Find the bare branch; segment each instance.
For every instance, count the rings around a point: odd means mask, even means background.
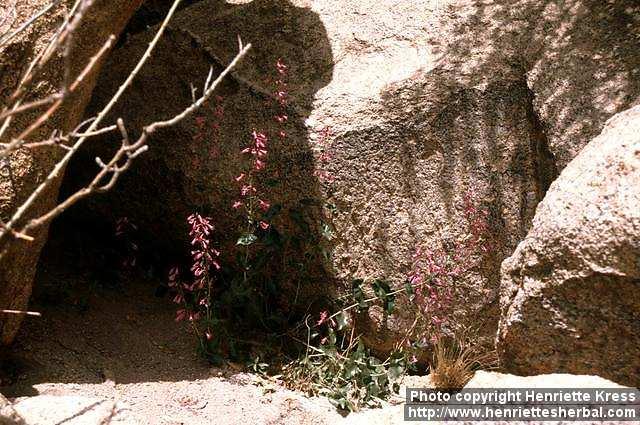
[[[181,0],[174,0],[173,4],[148,47],[143,55],[127,78],[104,108],[100,112],[86,132],[94,131],[115,105],[137,75],[142,67],[147,61],[165,30],[170,20],[181,2]],[[86,140],[86,137],[81,137],[74,145],[53,168],[49,174],[41,184],[37,187],[17,210],[6,224],[6,228],[0,230],[0,243],[5,238],[8,233],[6,230],[11,230],[24,215],[35,201],[54,180],[59,177],[62,171],[73,156],[80,148]],[[47,214],[41,217],[43,223],[66,209],[69,205],[63,202]],[[33,224],[30,227],[31,229],[39,224]],[[53,210],[57,212],[52,215]],[[99,174],[104,173],[103,169]],[[17,139],[23,139],[22,136]]]
[[[71,17],[75,15],[83,0],[76,0],[71,9],[69,14],[50,39],[46,47],[37,55],[32,60],[19,83],[10,98],[11,100],[19,102],[22,98],[35,77],[43,68],[64,40],[69,22]],[[3,133],[0,133],[1,138]]]
[[[30,242],[34,240],[34,238],[25,234],[16,231],[12,229],[8,229],[6,224],[4,222],[0,221],[0,227],[1,229],[5,229],[5,231],[8,231],[14,238],[19,239],[25,240]]]
[[[94,0],[82,0],[77,13],[72,18],[66,30],[66,39],[63,52],[64,70],[62,90],[65,93],[71,82],[71,53],[73,46],[74,35],[84,16],[84,15],[91,6]],[[115,39],[114,35],[111,36]]]
[[[0,39],[0,47],[8,43],[12,39],[19,34],[24,31],[38,19],[58,4],[62,0],[54,0],[42,9],[33,15],[24,23],[10,34]]]
[[[168,120],[155,122],[145,127],[141,135],[135,143],[129,145],[125,141],[128,137],[122,124],[121,131],[124,136],[122,145],[107,164],[97,156],[96,161],[100,170],[89,185],[77,191],[47,213],[32,220],[21,229],[21,233],[27,233],[34,228],[46,223],[80,200],[95,192],[104,192],[109,190],[114,186],[121,174],[130,167],[132,160],[148,150],[147,140],[150,135],[159,129],[175,125],[186,118],[200,107],[213,93],[217,87],[224,78],[250,50],[252,44],[248,44],[236,56],[223,72],[219,75],[206,92],[195,102],[190,105],[181,112]],[[101,182],[108,177],[107,183],[101,186]],[[124,160],[124,165],[117,165]]]
[[[213,74],[213,67],[210,67],[210,69],[206,80],[203,89],[203,93],[204,93],[208,90]],[[242,51],[242,49],[238,49],[241,51]]]
[[[4,38],[8,33],[10,28],[15,20],[17,14],[16,9],[17,0],[13,0],[11,4],[6,6],[5,13],[0,20],[0,39]],[[6,27],[6,30],[2,29]]]
[[[80,84],[95,66],[100,58],[108,51],[115,41],[115,36],[111,35],[96,54],[91,58],[85,67],[80,73],[76,79],[62,96],[58,96],[58,100],[52,105],[37,119],[26,129],[0,152],[0,159],[5,157],[25,143],[26,138],[34,131],[47,122],[68,96],[75,91]],[[12,112],[16,110],[15,107]]]
[[[28,311],[16,310],[0,309],[0,313],[7,314],[16,314],[20,315],[37,316],[39,317],[43,315],[42,314],[38,312]]]
[[[59,93],[55,93],[44,98],[39,100],[33,101],[24,105],[20,105],[10,110],[0,113],[0,119],[3,119],[7,117],[12,115],[16,115],[27,111],[33,109],[40,107],[53,102],[61,98],[63,96]]]
[[[101,129],[95,130],[91,132],[78,133],[74,131],[74,132],[70,133],[71,136],[75,138],[86,138],[93,137],[114,131],[119,128],[118,127],[117,125],[110,125],[112,126],[105,127]]]
[[[122,137],[123,145],[128,146],[130,143],[128,134],[122,118],[118,118],[117,121],[117,125],[120,131]]]
[[[71,48],[75,33],[86,11],[94,0],[76,0],[71,13],[60,27],[45,49],[31,63],[11,98],[13,104],[0,112],[0,139],[10,126],[14,116],[44,106],[49,107],[15,138],[8,143],[0,145],[0,159],[4,159],[20,147],[34,149],[46,146],[64,148],[65,153],[52,168],[47,176],[15,211],[6,223],[0,221],[0,259],[8,251],[4,243],[10,237],[33,241],[30,231],[49,222],[72,205],[91,194],[111,190],[122,174],[130,168],[134,160],[149,149],[148,141],[150,136],[160,129],[176,125],[193,113],[207,101],[221,82],[247,53],[251,47],[238,37],[239,52],[213,82],[213,67],[208,71],[201,96],[197,97],[195,88],[192,89],[192,102],[182,111],[169,119],[156,121],[142,128],[140,136],[132,143],[124,121],[119,117],[114,125],[100,126],[130,86],[152,54],[181,1],[175,0],[145,51],[125,80],[96,116],[78,125],[73,131],[66,133],[55,131],[45,140],[26,142],[27,138],[51,118],[64,102],[79,86],[113,44],[115,38],[113,34],[89,61],[72,83],[70,76]],[[30,220],[25,220],[27,213],[49,186],[55,182],[73,157],[88,139],[117,130],[121,136],[121,146],[107,162],[96,156],[98,170],[90,183],[47,211]],[[65,66],[62,86],[58,92],[45,98],[25,103],[25,96],[36,75],[58,49],[62,49]],[[56,5],[59,0],[55,0],[52,4]]]
[[[156,122],[146,127],[143,132],[144,133],[150,134],[160,128],[172,126],[176,124],[191,114],[200,107],[209,98],[220,83],[226,76],[248,52],[252,48],[251,44],[247,44],[236,56],[232,61],[219,75],[216,79],[197,101],[191,105],[179,114],[168,120]]]

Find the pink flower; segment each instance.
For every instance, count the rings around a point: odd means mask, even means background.
[[[259,224],[260,228],[264,230],[267,230],[270,226],[270,224],[264,221],[260,221]]]
[[[329,316],[329,315],[328,311],[325,310],[320,313],[320,315],[319,319],[316,323],[317,326],[319,326],[326,322],[328,320]]]
[[[172,267],[174,268],[170,269],[168,281],[168,286],[170,287],[174,287],[178,284],[179,276],[179,271],[178,267]]]
[[[175,321],[178,322],[183,320],[187,317],[187,313],[186,310],[182,309],[178,310],[177,309]]]
[[[262,200],[259,201],[259,206],[262,210],[266,212],[270,207],[270,203],[266,201]]]
[[[264,169],[266,164],[265,162],[259,159],[256,159],[255,162],[254,168],[259,171],[260,170]]]
[[[258,147],[265,147],[268,140],[267,136],[263,133],[255,131],[252,132],[252,136],[254,140],[255,145]]]
[[[278,59],[276,63],[276,67],[278,71],[281,75],[283,75],[287,73],[288,67],[283,61],[282,59]]]
[[[232,206],[235,209],[239,209],[243,204],[243,202],[239,201],[235,201]]]
[[[254,186],[250,185],[243,185],[241,189],[241,195],[244,196],[245,196],[253,192],[256,192],[256,188]]]
[[[235,181],[238,182],[242,180],[245,176],[245,173],[241,173],[241,174],[236,177],[235,176]]]

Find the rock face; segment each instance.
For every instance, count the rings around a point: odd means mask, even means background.
[[[30,62],[41,53],[69,10],[69,2],[62,2],[40,19],[25,32],[0,49],[0,103],[5,105]],[[0,215],[5,221],[44,179],[63,152],[59,150],[38,149],[33,151],[19,150],[0,166]],[[143,0],[119,0],[115,1],[97,1],[87,13],[86,18],[78,30],[70,57],[71,75],[76,76],[111,34],[119,34],[129,18]],[[46,239],[47,228],[38,230],[34,242],[11,241],[7,253],[0,262],[0,308],[24,310],[31,293],[31,287],[40,251]],[[95,83],[100,63],[78,88],[73,97],[66,101],[55,115],[33,136],[34,141],[41,137],[48,137],[54,129],[69,131],[79,124]],[[63,78],[64,69],[61,55],[54,55],[31,92],[34,96],[45,97],[57,91]],[[49,3],[43,0],[19,1],[16,6],[15,17],[10,29],[14,30]],[[30,209],[31,217],[51,209],[57,199],[61,175]],[[23,316],[0,316],[0,344],[7,344],[12,342]],[[38,115],[24,114],[17,117],[6,137],[15,136]],[[15,2],[6,2],[7,9]]]
[[[589,388],[610,389],[617,388],[621,389],[625,387],[598,376],[564,374],[560,373],[530,376],[519,376],[495,372],[477,371],[465,387],[465,389],[476,388],[571,388],[582,389]]]
[[[0,393],[0,425],[25,425],[25,421],[16,411],[11,403]]]
[[[502,266],[501,320],[497,341],[498,352],[505,368],[516,373],[531,374],[559,371],[586,374],[596,374],[625,385],[640,385],[640,292],[640,142],[640,106],[613,116],[602,132],[567,166],[539,206],[530,232],[514,253]]]
[[[89,207],[112,220],[124,215],[141,224],[167,252],[186,243],[185,217],[194,210],[215,214],[221,244],[234,245],[239,218],[230,209],[238,190],[232,179],[239,173],[238,153],[255,127],[275,134],[272,78],[278,57],[289,63],[290,102],[287,140],[272,139],[264,190],[271,202],[282,206],[284,215],[294,213],[306,223],[299,236],[312,251],[320,244],[322,251],[304,259],[315,272],[304,275],[313,292],[340,289],[347,291],[355,278],[384,278],[399,286],[406,278],[416,245],[439,247],[461,236],[463,226],[462,197],[471,191],[490,212],[493,249],[465,282],[469,295],[458,303],[471,321],[480,322],[489,339],[497,327],[498,266],[526,234],[537,205],[557,173],[600,130],[607,118],[637,101],[640,90],[637,47],[640,33],[636,1],[601,2],[593,0],[575,0],[562,3],[531,1],[503,1],[491,3],[467,0],[375,1],[343,1],[337,9],[334,2],[319,0],[224,2],[205,0],[180,11],[152,63],[143,73],[116,114],[129,116],[133,124],[145,123],[160,113],[168,115],[187,105],[191,96],[190,83],[200,85],[212,63],[216,72],[235,55],[238,36],[254,45],[253,51],[220,90],[225,117],[216,119],[211,109],[206,116],[206,126],[220,124],[221,133],[200,138],[194,120],[155,137],[150,150],[102,203]],[[95,94],[96,105],[106,98],[151,37],[152,30],[134,36],[112,56]],[[403,321],[383,323],[372,309],[371,319],[362,323],[370,345],[383,351],[392,348],[393,327],[402,328]],[[69,187],[82,181],[88,172],[77,165],[70,174]],[[109,140],[85,153],[90,161]],[[287,229],[287,220],[277,218],[274,225]]]
[[[15,410],[20,414],[26,424],[40,424],[44,425],[64,423],[81,425],[82,424],[96,424],[101,423],[128,424],[132,425],[140,422],[133,418],[129,407],[120,403],[109,400],[72,395],[39,395],[39,396],[19,398],[14,405]]]
[[[627,388],[598,376],[563,374],[559,373],[531,376],[526,377],[494,372],[478,371],[464,389],[480,388],[485,389],[493,388],[498,389],[512,388],[543,389],[553,388],[564,389],[568,388],[583,389],[623,389]],[[442,422],[445,424],[468,425],[559,425],[572,423],[578,425],[593,425],[595,421],[575,421],[569,422],[565,420],[555,421],[520,421],[510,420],[506,421],[494,420],[492,421],[452,422]],[[623,424],[623,421],[603,421],[597,423],[616,425]]]

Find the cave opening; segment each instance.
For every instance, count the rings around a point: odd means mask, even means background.
[[[188,321],[175,322],[182,307],[171,301],[177,295],[167,287],[167,274],[173,266],[179,265],[187,277],[191,263],[188,217],[195,212],[215,219],[214,242],[222,252],[221,297],[227,304],[222,315],[226,335],[238,343],[233,347],[224,343],[219,348],[225,359],[246,361],[255,356],[289,349],[283,339],[292,328],[298,333],[302,317],[328,303],[323,292],[329,280],[320,248],[320,225],[323,199],[316,179],[306,123],[314,93],[331,80],[333,58],[324,27],[314,12],[285,2],[263,1],[229,3],[212,0],[187,2],[178,13],[152,57],[109,119],[123,118],[132,136],[151,121],[176,113],[191,102],[192,87],[206,77],[209,69],[219,73],[237,48],[237,33],[256,45],[246,64],[222,83],[215,99],[184,123],[153,136],[150,149],[121,178],[113,191],[93,196],[73,206],[51,224],[49,238],[40,257],[30,308],[43,312],[42,320],[26,320],[13,350],[36,366],[10,393],[26,394],[35,382],[101,382],[113,376],[119,382],[138,382],[159,379],[196,379],[206,372],[206,364],[198,355]],[[257,127],[276,140],[280,131],[287,134],[286,142],[270,144],[269,162],[262,186],[271,208],[263,215],[273,217],[269,229],[256,230],[266,252],[251,265],[266,271],[251,283],[263,289],[243,288],[244,293],[228,295],[241,274],[232,266],[238,250],[238,218],[231,206],[238,194],[232,180],[242,171],[238,153]],[[147,2],[132,19],[102,69],[85,116],[92,117],[131,69],[163,12],[164,2]],[[59,193],[62,200],[81,187],[96,173],[96,157],[108,158],[120,140],[107,134],[87,145],[69,165]],[[271,93],[280,58],[287,58],[291,74],[291,101],[284,111],[289,117],[286,129],[277,127],[273,118],[284,112]],[[199,120],[215,120],[218,99],[224,99],[225,116],[217,124],[226,131],[214,146],[211,131],[205,133],[206,145],[195,134]],[[200,38],[182,28],[201,30]],[[262,298],[255,308],[251,302],[258,295]]]

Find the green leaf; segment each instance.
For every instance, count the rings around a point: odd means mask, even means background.
[[[401,365],[390,366],[388,373],[390,381],[391,380],[395,380],[404,374],[405,370]]]
[[[377,279],[372,282],[372,287],[376,296],[382,300],[386,299],[388,293],[391,292],[388,283],[382,280]]]
[[[384,304],[384,308],[387,314],[391,314],[392,313],[395,306],[395,296],[389,296],[385,302]]]
[[[250,234],[246,234],[241,236],[237,241],[237,245],[241,245],[246,246],[250,245],[256,241],[257,240],[257,236],[251,233]]]
[[[415,289],[412,284],[408,281],[406,281],[404,285],[405,291],[408,297],[412,300],[415,294]]]
[[[349,362],[345,365],[345,369],[344,374],[345,379],[351,379],[357,375],[360,371],[356,363],[354,362]]]
[[[392,292],[390,286],[387,281],[382,280],[378,279],[372,282],[372,287],[376,296],[383,302],[383,306],[387,314],[392,313],[395,305],[395,295],[389,294]]]
[[[364,292],[362,288],[364,281],[361,279],[355,279],[352,283],[352,292],[354,300],[358,303],[358,310],[361,311],[369,307],[369,303],[366,301]]]
[[[337,327],[338,331],[343,329],[347,326],[349,321],[349,317],[347,313],[343,310],[336,316]]]
[[[334,331],[330,327],[328,335],[328,339],[329,345],[334,346],[337,340],[336,336]]]

